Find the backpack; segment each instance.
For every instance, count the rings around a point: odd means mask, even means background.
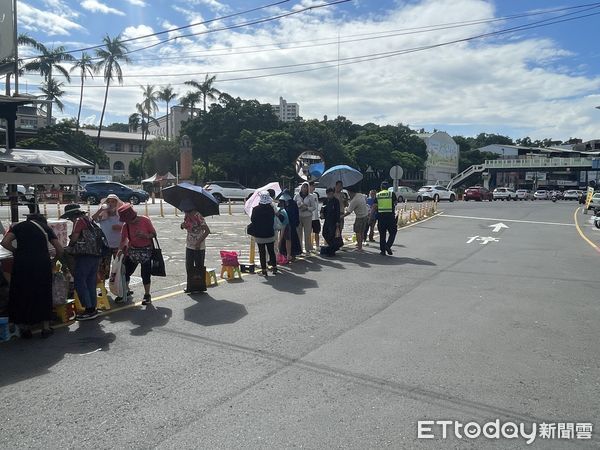
[[[72,254],[77,255],[106,256],[110,254],[111,250],[108,244],[106,237],[101,229],[97,224],[86,217],[81,219],[84,220],[88,228],[83,229],[79,238],[73,245]]]

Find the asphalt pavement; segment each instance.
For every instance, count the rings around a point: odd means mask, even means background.
[[[372,245],[362,254],[347,248],[335,258],[312,257],[296,262],[268,279],[255,275],[209,289],[207,294],[190,296],[178,293],[182,282],[183,234],[176,226],[180,217],[155,218],[168,259],[169,278],[155,281],[155,303],[149,307],[135,306],[105,315],[102,319],[58,329],[52,338],[0,343],[0,448],[319,448],[526,448],[525,439],[457,438],[452,431],[443,440],[439,426],[433,428],[434,439],[418,439],[418,421],[510,422],[527,424],[593,423],[592,440],[558,438],[546,439],[537,436],[531,448],[598,448],[600,311],[597,299],[598,232],[579,211],[577,227],[574,220],[577,204],[565,202],[456,203],[439,205],[443,214],[399,231],[392,257],[380,255]],[[215,233],[209,246],[209,259],[224,245],[243,248],[248,239],[241,233],[248,218],[237,214],[209,218]]]

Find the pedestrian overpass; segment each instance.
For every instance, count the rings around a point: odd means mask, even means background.
[[[455,176],[448,184],[448,190],[463,183],[471,176],[489,171],[501,171],[505,172],[528,171],[536,171],[540,169],[544,169],[548,171],[569,169],[584,170],[596,170],[600,169],[600,158],[582,157],[570,157],[566,158],[560,157],[535,157],[531,158],[486,160],[483,164],[473,165]]]

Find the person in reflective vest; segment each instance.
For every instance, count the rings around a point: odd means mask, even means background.
[[[395,193],[389,191],[389,183],[385,181],[381,183],[381,190],[376,194],[377,204],[378,227],[380,243],[380,255],[393,255],[392,247],[397,233],[397,223],[395,215],[397,200]]]

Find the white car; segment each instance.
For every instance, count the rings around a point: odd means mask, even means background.
[[[564,192],[563,199],[566,200],[578,200],[580,195],[581,195],[581,191],[575,190],[568,190]]]
[[[539,189],[535,191],[534,196],[534,200],[546,200],[550,198],[547,190]]]
[[[589,210],[597,208],[600,208],[600,193],[595,193],[592,197],[587,209]]]
[[[500,187],[493,190],[493,200],[503,200],[501,201],[508,200],[518,200],[518,195],[513,189],[504,187]]]
[[[516,191],[517,197],[520,200],[533,200],[533,196],[531,192],[529,190],[525,189],[519,189]]]
[[[422,200],[435,200],[433,201],[447,200],[453,202],[457,199],[456,193],[442,186],[436,185],[428,185],[420,188],[417,192],[422,198]]]
[[[220,203],[227,200],[245,200],[255,192],[255,189],[248,188],[236,182],[226,181],[215,181],[207,184],[203,188],[210,192]]]
[[[403,203],[407,201],[423,202],[423,196],[418,192],[407,186],[398,186],[396,194],[397,196],[398,202]],[[393,192],[393,186],[388,189],[391,192]]]
[[[23,201],[24,200],[30,200],[34,195],[34,187],[29,187],[27,188],[23,185],[17,185],[17,192],[19,200]],[[0,193],[1,198],[8,198],[8,186],[4,184],[1,192]]]

